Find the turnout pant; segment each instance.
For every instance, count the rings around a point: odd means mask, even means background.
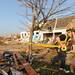
[[[65,61],[66,53],[64,52],[59,52],[58,55],[53,58],[52,58],[51,62],[53,63],[51,64],[54,64],[59,61],[60,61],[60,68],[65,68]]]

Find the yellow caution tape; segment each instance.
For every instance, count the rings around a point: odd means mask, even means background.
[[[59,46],[58,45],[46,44],[38,44],[30,43],[26,43],[30,45],[31,44],[34,46],[45,47],[50,47],[48,48],[57,47],[59,48]]]
[[[62,43],[64,44],[61,43],[60,45],[61,51],[66,51],[67,49],[67,48],[66,44]]]
[[[32,44],[35,46],[46,47],[50,47],[51,48],[56,47],[60,47],[56,45],[46,44]]]
[[[61,48],[61,51],[66,51],[67,49],[66,45],[65,47]]]
[[[67,49],[67,47],[66,46],[62,47],[59,46],[59,45],[47,44],[38,44],[30,43],[26,43],[30,45],[32,44],[32,46],[36,46],[48,48],[55,48],[56,47],[61,48],[61,51],[66,51]]]

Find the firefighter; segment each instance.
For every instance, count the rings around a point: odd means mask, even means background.
[[[55,48],[57,52],[57,54],[53,59],[52,57],[51,63],[54,64],[59,61],[60,61],[60,68],[58,69],[63,70],[65,70],[66,67],[65,62],[66,55],[67,49],[67,41],[69,40],[66,34],[62,34],[58,36],[56,40],[55,45],[59,45],[61,47],[57,48],[58,47]]]

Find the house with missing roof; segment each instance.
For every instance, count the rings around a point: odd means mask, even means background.
[[[66,34],[66,30],[69,28],[73,28],[74,25],[75,27],[74,23],[75,25],[75,16],[71,16],[73,17],[68,17],[60,19],[58,19],[58,21],[55,29],[54,30],[55,20],[54,22],[52,21],[48,21],[46,25],[43,26],[45,27],[41,30],[35,30],[33,33],[33,38],[32,36],[33,42],[39,42],[44,40],[45,38],[46,37],[51,38],[53,35],[54,32],[57,37],[59,34]],[[24,32],[26,31],[20,33],[20,34],[22,42],[29,42],[29,38],[30,36],[29,32]],[[49,28],[51,29],[48,29]]]
[[[32,41],[35,42],[40,42],[45,41],[43,40],[47,37],[48,38],[52,38],[53,34],[53,33],[57,36],[61,34],[66,34],[66,29],[57,29],[55,30],[50,31],[48,30],[37,30],[33,32]],[[30,38],[29,32],[22,32],[20,33],[21,41],[22,42],[29,42],[29,36]]]

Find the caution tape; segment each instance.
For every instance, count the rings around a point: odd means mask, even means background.
[[[67,49],[67,47],[65,46],[61,48],[61,51],[66,51]]]
[[[26,44],[34,46],[45,47],[53,48],[54,47],[58,47],[59,48],[61,46],[49,44],[38,44],[30,43],[26,43]]]
[[[26,44],[34,46],[42,47],[49,48],[53,48],[58,47],[56,48],[61,48],[61,51],[66,51],[67,49],[67,47],[66,46],[62,47],[59,45],[47,44],[38,44],[30,43],[26,43]]]
[[[35,46],[46,47],[50,47],[51,48],[56,47],[60,47],[56,45],[44,44],[32,44]]]

